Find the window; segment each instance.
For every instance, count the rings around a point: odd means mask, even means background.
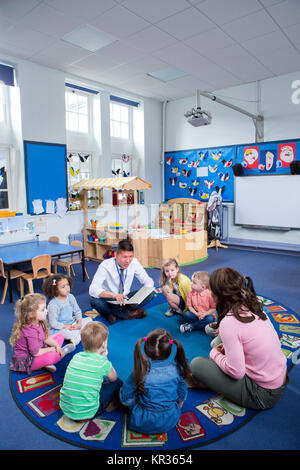
[[[83,133],[89,133],[89,99],[86,93],[75,90],[68,90],[65,92],[66,112],[66,127],[68,131],[78,132]]]
[[[89,179],[91,176],[91,165],[92,155],[86,152],[70,152],[70,150],[67,154],[67,162],[68,184],[69,187],[74,184],[82,180]],[[80,194],[76,191],[69,191],[69,210],[80,210],[81,206]]]
[[[9,209],[9,205],[8,184],[8,168],[7,170],[8,162],[9,151],[8,149],[0,148],[0,210],[7,209]]]
[[[111,137],[125,139],[129,140],[130,136],[130,109],[127,105],[111,102],[110,105],[110,129]]]
[[[0,84],[0,123],[4,123],[6,119],[5,106],[5,93],[4,86],[1,82]]]

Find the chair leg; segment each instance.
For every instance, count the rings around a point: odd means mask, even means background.
[[[88,280],[89,280],[89,276],[87,272],[86,268],[84,268],[85,270],[85,274]]]
[[[24,281],[21,277],[20,279],[20,297],[22,298],[24,295]]]
[[[70,267],[73,275],[75,278],[75,272],[73,266],[72,265]]]
[[[28,292],[30,293],[34,293],[33,284],[32,280],[30,279],[27,280],[28,284]]]
[[[1,301],[1,304],[3,304],[6,296],[8,285],[8,279],[5,279],[5,283],[4,287],[3,294]]]

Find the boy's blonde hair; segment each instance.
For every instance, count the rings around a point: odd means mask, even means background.
[[[208,289],[209,287],[210,274],[208,272],[204,271],[196,271],[198,272],[194,272],[192,276],[192,281],[193,279],[201,281]]]
[[[104,323],[93,321],[88,323],[82,328],[81,333],[81,341],[85,351],[88,351],[92,352],[100,349],[103,344],[108,336],[108,329]]]
[[[17,319],[13,327],[11,337],[10,335],[9,343],[13,346],[15,345],[20,336],[22,328],[31,324],[36,318],[36,314],[38,309],[40,305],[46,303],[46,298],[44,295],[32,293],[29,293],[17,301],[15,307],[15,314]],[[47,337],[49,333],[46,322],[42,321],[42,326],[45,332]]]
[[[166,260],[163,263],[161,270],[161,274],[159,283],[160,285],[164,285],[166,284],[168,279],[166,275],[165,276],[164,268],[174,264],[175,266],[178,270],[178,274],[180,273],[180,267],[178,261],[175,259],[177,258],[170,258]],[[175,281],[179,282],[178,281],[178,275]]]

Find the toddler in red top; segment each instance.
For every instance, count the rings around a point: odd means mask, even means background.
[[[188,311],[185,312],[183,316],[183,323],[180,327],[180,332],[183,333],[195,330],[200,330],[205,328],[205,326],[216,321],[216,311],[215,313],[216,306],[209,288],[209,280],[210,276],[208,272],[204,271],[198,271],[193,274],[191,286],[192,289],[187,296],[187,303]]]

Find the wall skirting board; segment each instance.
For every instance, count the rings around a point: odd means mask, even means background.
[[[240,249],[260,251],[271,252],[281,254],[289,254],[295,256],[300,256],[300,245],[296,244],[292,244],[275,242],[258,240],[254,240],[238,238],[233,238],[229,237],[221,241],[229,246]]]

